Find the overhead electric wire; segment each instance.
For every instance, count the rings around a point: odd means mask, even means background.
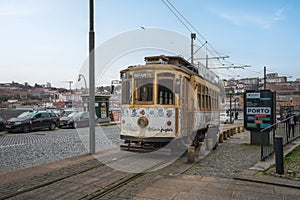
[[[191,24],[189,20],[185,18],[183,14],[168,0],[161,0],[173,14],[184,26],[190,33],[193,33],[191,29],[192,29],[205,41],[203,42],[197,37],[196,39],[200,42],[201,46],[194,52],[194,54],[198,52],[202,47],[206,45],[206,56],[208,51],[213,57],[220,57],[220,58],[225,57],[212,46],[197,29]],[[223,58],[223,60],[219,59],[215,60],[218,62],[222,65],[224,65],[225,64],[221,62],[223,61],[228,63],[231,64],[230,68],[241,68],[233,65],[235,65],[235,64],[226,60]],[[250,67],[247,65],[241,65],[243,69],[243,67]],[[211,48],[207,48],[207,44],[209,47]],[[229,57],[227,54],[226,57]]]
[[[183,25],[184,25],[186,29],[190,32],[192,32],[188,26],[179,18],[181,17],[178,17],[178,16],[170,7],[164,0],[161,0],[167,7],[174,15],[182,24]]]
[[[203,42],[197,38],[197,39],[202,45],[197,51],[201,49],[205,44],[209,45],[210,48],[214,50],[214,52],[216,52],[218,56],[221,56],[221,54],[211,45],[197,29],[188,21],[174,5],[168,0],[161,0],[174,15],[186,28],[190,33],[192,33],[191,29],[186,25],[186,23],[202,38],[205,42],[201,43]],[[216,55],[209,49],[206,50],[209,51],[211,55]],[[175,9],[176,13],[174,11]],[[180,17],[178,16],[179,14],[180,16]],[[184,20],[185,22],[182,21]]]

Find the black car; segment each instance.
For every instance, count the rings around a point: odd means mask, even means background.
[[[66,117],[62,117],[60,118],[59,127],[61,128],[66,127],[75,128],[84,127],[88,127],[89,125],[89,112],[88,112],[82,111],[84,112],[73,112]]]
[[[1,116],[0,118],[0,132],[4,130],[6,123],[6,122]]]
[[[30,112],[25,112],[21,114],[16,118],[11,118],[7,120],[6,130],[9,132],[25,132],[25,133],[29,132],[33,130],[38,130],[47,128],[50,130],[55,130],[59,120],[57,115],[55,113],[46,111],[28,111]]]

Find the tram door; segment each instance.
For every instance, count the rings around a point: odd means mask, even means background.
[[[182,135],[186,135],[191,133],[194,121],[193,116],[193,109],[190,109],[190,108],[193,104],[193,102],[191,102],[191,95],[192,93],[191,88],[187,79],[183,77],[182,82],[181,97],[181,101],[182,107],[181,105],[182,110],[181,115],[181,133]]]

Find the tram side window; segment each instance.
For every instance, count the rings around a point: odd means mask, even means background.
[[[209,87],[208,92],[208,96],[207,94],[208,98],[208,110],[211,111],[212,109],[212,91]]]
[[[205,95],[205,109],[207,112],[208,108],[208,87],[205,86],[205,90],[204,88],[205,92],[204,93]]]
[[[197,90],[197,110],[202,110],[201,107],[201,85],[198,85]]]
[[[217,110],[218,109],[217,100],[217,92],[215,91],[213,91],[213,110]]]
[[[201,94],[197,94],[197,110],[201,110]]]
[[[154,79],[152,78],[146,78],[144,79],[139,79],[135,80],[135,103],[142,102],[153,102],[153,85]]]
[[[166,76],[166,72],[162,75],[158,75],[158,88],[157,103],[162,105],[166,105],[168,104],[172,105],[175,103],[174,98],[174,79],[174,75],[172,74],[168,74],[167,73],[168,77],[161,77],[164,75]]]
[[[132,81],[130,80],[126,80],[128,81],[124,81],[122,87],[122,104],[131,104],[131,100],[132,86]]]
[[[215,110],[215,91],[213,90],[211,90],[212,93],[211,94],[212,108],[212,110]]]

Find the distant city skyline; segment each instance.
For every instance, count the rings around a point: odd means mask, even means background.
[[[224,1],[220,0],[205,1],[189,0],[185,1],[175,0],[156,0],[150,1],[128,0],[123,1],[111,0],[95,1],[96,46],[102,45],[106,41],[122,33],[134,30],[154,27],[174,31],[190,38],[190,32],[174,15],[166,5],[173,6],[194,26],[201,35],[197,34],[198,45],[207,40],[211,46],[210,51],[217,50],[216,55],[230,55],[224,61],[210,60],[210,66],[235,65],[250,65],[250,68],[238,69],[222,69],[215,72],[222,78],[226,78],[263,77],[263,67],[267,66],[267,73],[277,73],[281,76],[293,77],[292,79],[300,78],[300,71],[298,57],[300,50],[300,32],[298,24],[300,24],[300,2],[296,0],[251,1],[233,0]],[[0,83],[6,83],[17,82],[23,84],[27,82],[31,85],[51,82],[51,86],[69,88],[67,81],[74,81],[73,88],[88,55],[88,1],[60,0],[0,0],[0,20],[4,26],[0,33],[1,40]],[[144,58],[137,58],[141,62],[132,64],[142,64]],[[114,72],[116,80],[119,72]]]

